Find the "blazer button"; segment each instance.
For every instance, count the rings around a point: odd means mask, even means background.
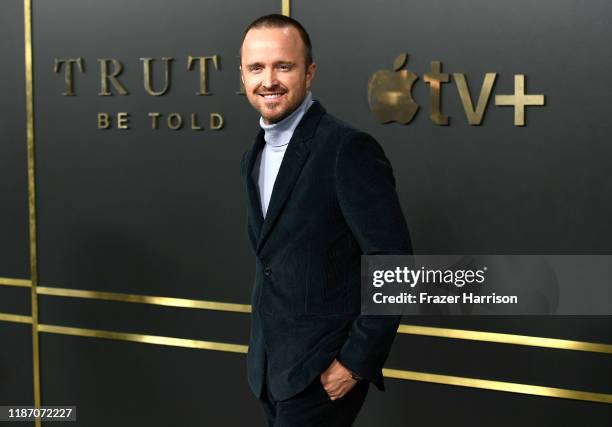
[[[270,276],[272,271],[270,266],[268,265],[266,265],[264,269],[264,275],[266,276]]]

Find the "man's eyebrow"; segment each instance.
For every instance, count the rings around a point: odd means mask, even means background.
[[[295,64],[294,62],[290,61],[286,61],[280,60],[282,61],[277,61],[273,64],[274,66],[283,65],[287,65],[294,66]],[[255,62],[246,65],[247,68],[262,67],[266,66],[263,63],[259,62]]]

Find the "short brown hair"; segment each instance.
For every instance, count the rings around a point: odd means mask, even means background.
[[[303,26],[295,19],[279,14],[270,14],[258,18],[249,25],[244,32],[243,37],[243,42],[246,35],[252,28],[279,28],[294,27],[298,32],[303,42],[305,49],[305,65],[307,69],[313,63],[312,47],[309,35]]]

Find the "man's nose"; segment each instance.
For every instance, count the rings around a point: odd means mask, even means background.
[[[274,69],[267,69],[264,73],[262,85],[266,88],[271,88],[278,84]]]

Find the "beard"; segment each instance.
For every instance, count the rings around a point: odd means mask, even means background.
[[[301,104],[306,96],[307,92],[305,92],[304,95],[297,99],[290,102],[286,99],[280,99],[277,101],[264,100],[264,101],[259,100],[257,106],[253,105],[260,113],[266,124],[273,124],[281,121],[293,113]],[[285,92],[281,97],[286,97],[289,92]],[[263,99],[258,93],[257,96]]]

